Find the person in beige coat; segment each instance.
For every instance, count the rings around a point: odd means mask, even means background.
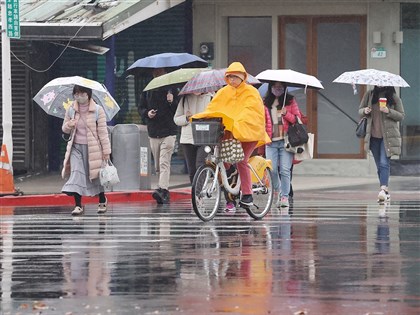
[[[174,116],[174,120],[175,124],[182,127],[181,130],[180,143],[182,146],[184,155],[191,184],[197,169],[205,163],[206,154],[204,150],[204,146],[194,146],[191,124],[189,120],[192,115],[204,111],[211,99],[211,94],[207,93],[205,94],[185,94],[180,100]]]
[[[70,135],[64,159],[62,173],[63,178],[69,177],[62,189],[63,193],[74,197],[75,203],[75,207],[72,212],[72,215],[79,215],[84,212],[84,208],[82,204],[82,196],[99,196],[98,213],[105,213],[107,209],[107,200],[105,195],[103,186],[100,185],[99,174],[102,164],[110,158],[111,149],[106,121],[106,116],[103,108],[95,103],[92,98],[92,90],[82,86],[75,85],[73,89],[74,102],[66,112],[62,128],[63,132]]]

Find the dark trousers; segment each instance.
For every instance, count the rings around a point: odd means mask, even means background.
[[[182,144],[183,148],[184,156],[186,161],[190,182],[192,183],[195,174],[197,169],[202,165],[204,165],[207,154],[204,150],[204,146],[196,146],[192,144]]]

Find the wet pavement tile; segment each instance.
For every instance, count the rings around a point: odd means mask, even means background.
[[[313,198],[312,192],[307,192],[304,198],[294,201],[289,209],[273,209],[262,221],[254,221],[242,209],[233,215],[220,214],[211,222],[203,223],[194,215],[189,201],[180,201],[164,206],[157,206],[153,203],[111,204],[106,215],[97,215],[94,205],[88,205],[85,214],[79,217],[71,217],[69,207],[1,208],[0,224],[1,230],[0,273],[1,314],[221,314],[420,314],[420,200],[397,200],[383,206],[371,201],[354,199],[345,194],[346,199],[337,199],[334,193],[324,194],[322,200]]]

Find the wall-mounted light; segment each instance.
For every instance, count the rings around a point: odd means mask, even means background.
[[[402,44],[403,42],[403,32],[401,31],[396,31],[398,32],[393,32],[393,42],[397,44]]]
[[[374,31],[373,34],[373,43],[376,44],[381,44],[382,40],[382,33],[379,31]]]
[[[214,60],[214,43],[212,42],[202,42],[204,43],[200,43],[200,48],[199,46],[200,53],[200,57],[205,60]]]

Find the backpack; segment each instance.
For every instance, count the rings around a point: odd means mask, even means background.
[[[72,119],[74,119],[75,115],[75,110],[73,106],[70,106],[68,110],[68,116]],[[96,106],[96,122],[98,122],[99,114],[99,107],[100,107],[97,103]]]

